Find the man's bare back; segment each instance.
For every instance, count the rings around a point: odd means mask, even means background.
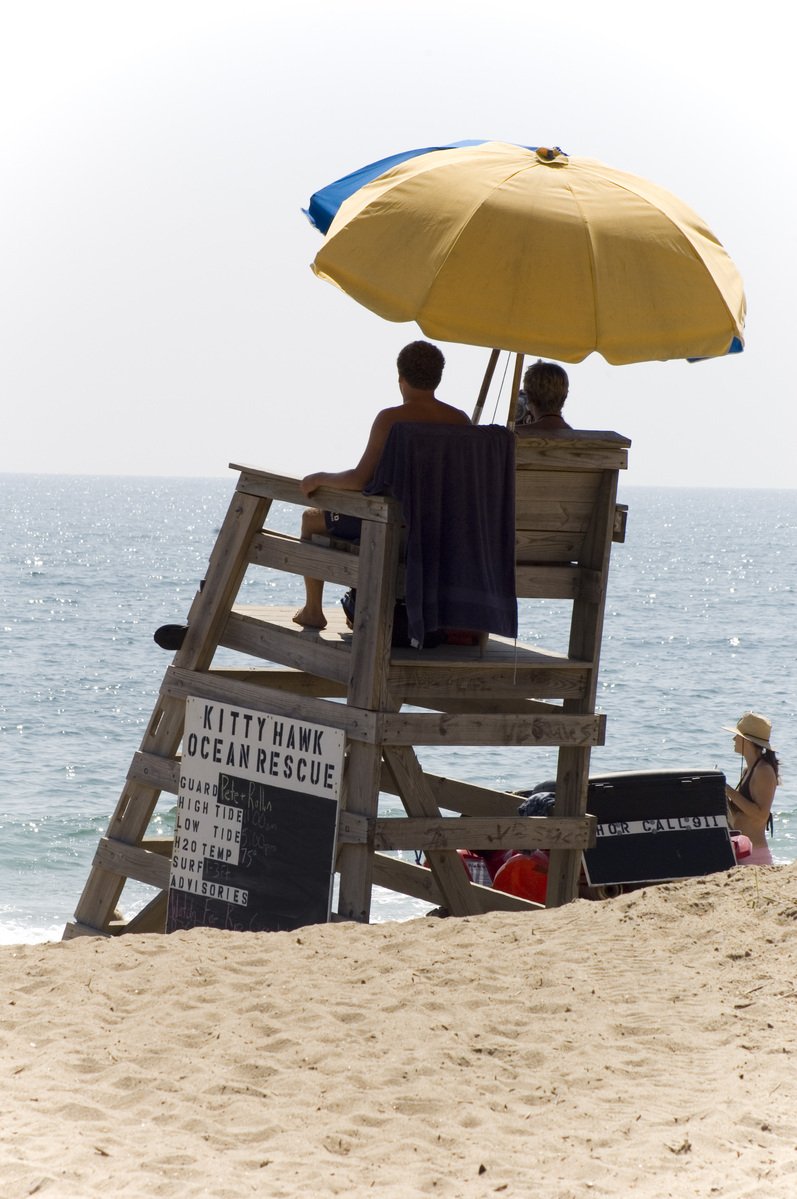
[[[302,491],[309,498],[320,486],[331,486],[346,490],[363,491],[373,476],[391,428],[397,423],[408,422],[466,425],[471,423],[466,413],[437,399],[434,393],[441,377],[444,361],[442,353],[428,342],[416,342],[404,347],[398,357],[397,363],[399,374],[398,382],[403,404],[383,409],[374,420],[363,455],[355,467],[339,472],[315,472],[304,477],[301,482]],[[323,628],[326,624],[322,606],[323,584],[321,580],[305,579],[306,603],[293,617],[296,623],[309,628]],[[326,530],[325,513],[319,509],[309,509],[303,514],[301,536],[303,540]]]

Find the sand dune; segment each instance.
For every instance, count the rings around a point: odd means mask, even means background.
[[[4,1086],[0,1186],[1,1196],[278,1196],[377,1195],[611,1197],[793,1196],[797,1191],[797,948],[797,865],[760,870],[752,868],[535,915],[494,914],[463,920],[420,919],[404,924],[314,926],[294,933],[237,935],[210,930],[2,949]]]

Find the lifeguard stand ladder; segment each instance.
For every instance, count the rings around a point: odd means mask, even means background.
[[[364,518],[359,555],[300,541],[267,528],[268,511],[275,500],[305,506],[297,480],[244,466],[210,559],[205,582],[191,605],[186,639],[165,674],[158,700],[105,836],[101,838],[85,887],[64,937],[164,930],[172,839],[147,835],[160,792],[177,794],[186,697],[195,696],[344,730],[347,748],[336,862],[340,880],[336,918],[368,921],[373,883],[440,905],[456,916],[495,909],[533,909],[539,905],[468,881],[457,848],[550,848],[547,906],[558,906],[576,897],[582,851],[594,842],[594,820],[585,812],[590,748],[604,742],[604,717],[594,712],[611,541],[623,539],[625,510],[616,505],[618,471],[627,465],[628,440],[615,433],[565,431],[516,437],[516,532],[518,597],[570,601],[571,615],[567,650],[533,648],[492,636],[483,647],[445,645],[430,651],[391,648],[392,617],[400,572],[400,511],[392,499],[323,488],[313,499],[321,506]],[[420,767],[415,747],[450,746],[453,766],[457,747],[490,745],[530,750],[539,746],[559,746],[554,816],[518,818],[518,796],[431,774]],[[351,633],[334,616],[323,633],[298,629],[287,609],[236,606],[245,572],[263,567],[323,579],[359,590],[355,626]],[[155,888],[154,899],[128,921],[118,912],[122,891],[129,878]],[[212,665],[219,645],[252,657],[253,667],[232,670]],[[379,819],[379,790],[400,795],[407,817]],[[423,849],[431,870],[389,854],[404,849]],[[442,817],[441,808],[461,815]]]

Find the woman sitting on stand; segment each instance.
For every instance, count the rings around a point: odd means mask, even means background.
[[[748,711],[739,720],[736,726],[722,726],[725,730],[734,733],[734,750],[743,756],[744,764],[737,789],[726,784],[730,826],[748,838],[753,846],[751,852],[738,860],[741,865],[771,865],[773,860],[766,836],[767,828],[772,826],[771,808],[778,783],[778,758],[770,746],[771,722],[765,716]]]

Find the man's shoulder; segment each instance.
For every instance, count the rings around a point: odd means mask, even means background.
[[[470,425],[471,421],[465,412],[439,401],[435,401],[434,405],[420,405],[404,404],[382,410],[376,419],[387,426],[402,422],[431,423],[458,425]]]
[[[400,419],[404,410],[404,405],[395,405],[383,409],[379,411],[375,419],[375,423],[379,422],[382,423],[391,424]]]

